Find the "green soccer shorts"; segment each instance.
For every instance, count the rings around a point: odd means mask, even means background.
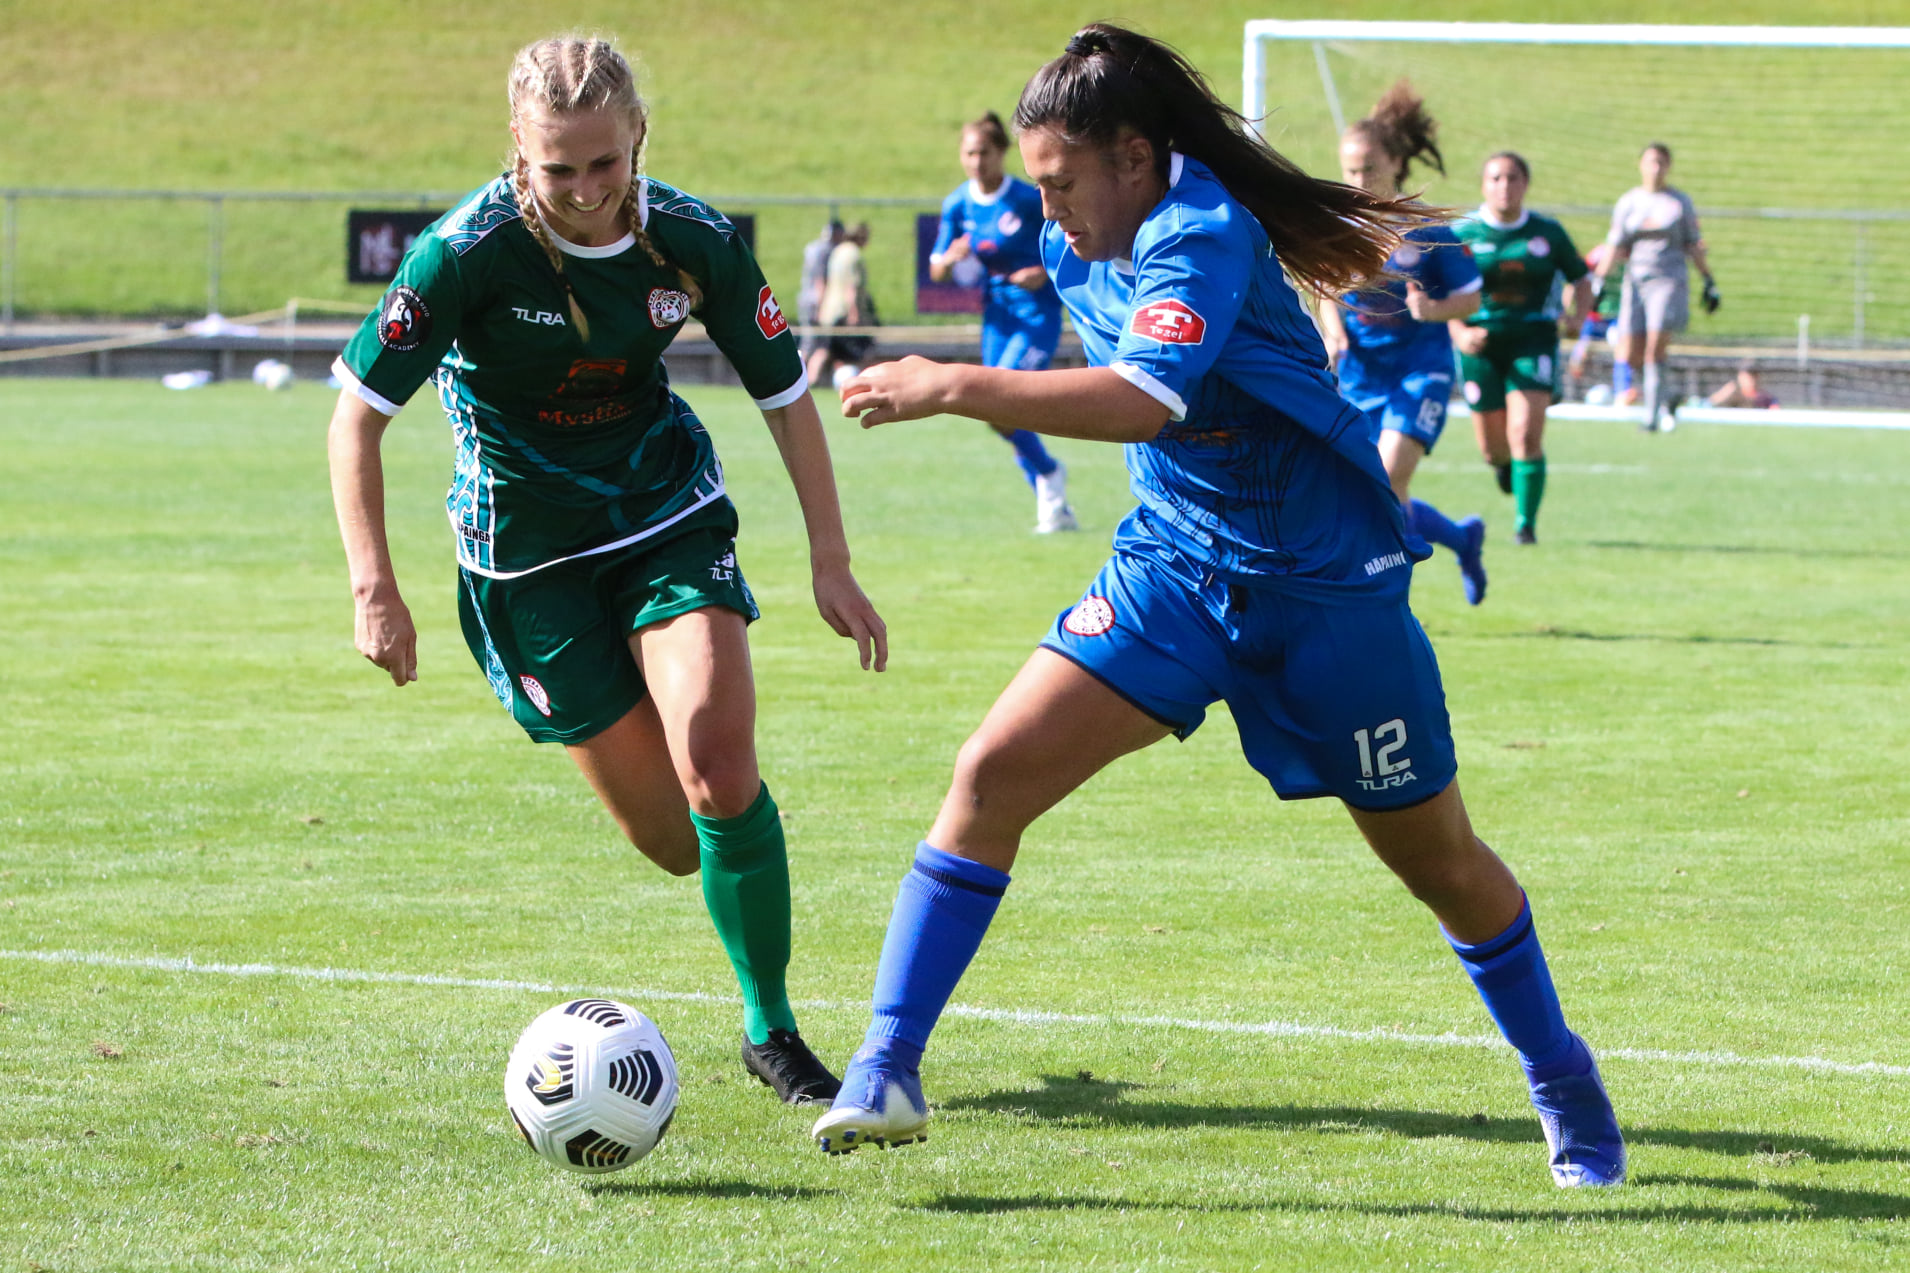
[[[1462,354],[1460,358],[1464,399],[1474,411],[1503,411],[1509,390],[1546,392],[1557,400],[1559,372],[1557,331],[1552,325],[1533,325],[1530,331],[1490,332],[1484,350],[1478,355]]]
[[[640,628],[701,608],[722,605],[754,621],[760,614],[735,558],[736,512],[728,500],[719,500],[655,541],[646,540],[611,553],[568,560],[514,579],[494,579],[460,568],[459,611],[465,641],[501,703],[535,742],[579,743],[610,727],[641,701],[647,689],[627,640]]]

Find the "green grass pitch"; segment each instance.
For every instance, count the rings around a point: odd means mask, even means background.
[[[497,706],[458,638],[442,495],[449,437],[426,400],[401,415],[387,442],[396,563],[423,632],[421,681],[401,692],[357,656],[323,466],[324,393],[230,385],[177,396],[140,383],[12,382],[0,390],[0,598],[0,1004],[0,1270],[390,1268],[1874,1269],[1910,1259],[1910,1046],[1902,1020],[1909,694],[1905,435],[1718,427],[1647,439],[1622,426],[1556,424],[1541,547],[1513,550],[1507,508],[1458,435],[1426,464],[1418,492],[1449,510],[1492,518],[1490,599],[1467,610],[1449,557],[1421,568],[1414,602],[1440,653],[1474,819],[1528,885],[1571,1019],[1596,1043],[1633,1147],[1633,1184],[1592,1197],[1555,1191],[1511,1055],[1474,1043],[1492,1028],[1427,915],[1375,864],[1328,801],[1281,806],[1241,761],[1224,712],[1185,745],[1166,743],[1112,768],[1035,827],[1000,919],[956,999],[987,1014],[945,1020],[925,1070],[940,1115],[927,1145],[831,1161],[737,1064],[734,989],[692,882],[668,879],[624,847],[560,751],[530,746]],[[893,669],[867,676],[813,614],[795,505],[756,415],[738,391],[696,389],[744,510],[741,558],[767,615],[753,630],[764,768],[789,818],[804,1029],[831,1061],[853,1048],[894,887],[939,798],[954,751],[1053,616],[1089,578],[1128,499],[1114,449],[1062,442],[1086,531],[1042,540],[1006,448],[970,422],[831,429],[860,573],[894,633]],[[519,1029],[571,987],[616,993],[651,1011],[678,1051],[685,1093],[674,1130],[650,1159],[594,1184],[553,1171],[520,1145],[501,1104],[502,1063]]]

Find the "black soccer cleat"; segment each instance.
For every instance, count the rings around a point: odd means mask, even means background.
[[[1512,465],[1508,463],[1494,463],[1495,477],[1499,488],[1504,494],[1513,494],[1512,473]]]
[[[745,1033],[742,1040],[741,1057],[746,1069],[774,1091],[786,1104],[831,1103],[840,1089],[840,1081],[819,1060],[795,1031],[772,1029],[767,1040],[760,1045],[751,1043]]]
[[[1535,530],[1530,527],[1522,527],[1515,530],[1515,543],[1522,545],[1536,545],[1537,541]]]

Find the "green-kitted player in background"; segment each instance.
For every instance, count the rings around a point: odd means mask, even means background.
[[[1482,176],[1483,206],[1454,230],[1471,252],[1484,280],[1482,306],[1469,318],[1451,324],[1454,343],[1460,354],[1464,396],[1472,410],[1479,449],[1516,500],[1515,539],[1520,544],[1536,544],[1536,519],[1547,479],[1542,437],[1546,411],[1558,392],[1560,318],[1573,335],[1591,305],[1589,269],[1561,224],[1523,206],[1531,177],[1529,164],[1514,152],[1500,152],[1487,159]]]
[[[745,628],[758,612],[735,559],[736,517],[707,431],[670,387],[659,357],[693,312],[735,367],[771,429],[799,499],[810,541],[815,601],[831,628],[856,641],[864,668],[886,664],[885,626],[852,577],[827,445],[794,339],[752,255],[726,219],[702,202],[639,175],[647,114],[626,61],[601,39],[557,38],[523,48],[510,70],[513,170],[480,189],[416,240],[383,302],[348,345],[335,368],[345,383],[330,429],[332,484],[356,602],[356,647],[401,685],[416,679],[416,632],[395,580],[384,527],[380,441],[392,415],[434,377],[457,442],[448,508],[457,545],[460,613],[466,641],[500,701],[535,741],[563,743],[626,836],[670,874],[702,873],[704,898],[743,990],[745,1065],[787,1101],[832,1099],[839,1084],[799,1038],[784,982],[791,949],[789,876],[779,812],[759,774],[753,736],[755,702]]]

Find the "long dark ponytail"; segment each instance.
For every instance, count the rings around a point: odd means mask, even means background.
[[[1215,95],[1200,72],[1167,45],[1123,28],[1097,21],[1075,33],[1061,56],[1043,66],[1025,87],[1013,117],[1017,131],[1052,128],[1071,144],[1111,145],[1125,126],[1149,140],[1160,176],[1167,178],[1170,150],[1201,161],[1262,224],[1290,275],[1321,293],[1352,290],[1380,274],[1405,231],[1438,215],[1407,199],[1381,200],[1347,184],[1314,178],[1266,144],[1243,117]]]

